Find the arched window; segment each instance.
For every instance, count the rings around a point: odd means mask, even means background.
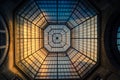
[[[118,11],[114,11],[116,12],[112,14],[108,20],[107,27],[106,25],[105,38],[105,44],[106,52],[110,61],[113,65],[114,66],[119,69],[120,64],[119,66],[120,62],[120,12]]]
[[[112,37],[111,35],[112,39],[111,38],[112,42],[112,46],[111,44],[114,56],[116,59],[114,59],[118,61],[116,62],[120,62],[120,17],[117,17],[116,20],[116,22],[112,23],[115,25],[112,25]]]
[[[9,41],[9,38],[7,26],[2,16],[0,14],[0,66],[2,64],[7,54]]]

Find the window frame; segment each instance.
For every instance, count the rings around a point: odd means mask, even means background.
[[[3,62],[4,62],[6,57],[8,53],[9,47],[9,39],[10,41],[9,36],[9,32],[7,24],[5,18],[4,20],[4,15],[0,13],[0,19],[1,23],[4,28],[5,32],[4,34],[6,35],[5,38],[6,36],[5,48],[4,47],[4,52],[0,60],[0,66],[2,66]]]
[[[106,26],[105,32],[104,35],[104,40],[105,44],[104,42],[106,53],[106,54],[111,64],[114,64],[112,65],[118,69],[119,69],[120,65],[120,55],[118,50],[117,41],[117,34],[118,28],[120,25],[120,12],[118,11],[114,11],[114,13],[112,13],[108,19]]]

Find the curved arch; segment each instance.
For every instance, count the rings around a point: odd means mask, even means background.
[[[0,15],[0,40],[1,38],[0,45],[0,53],[1,51],[0,57],[1,55],[0,60],[0,66],[1,66],[5,59],[8,51],[9,45],[9,33],[7,25],[5,20],[3,16],[2,15],[1,13]]]

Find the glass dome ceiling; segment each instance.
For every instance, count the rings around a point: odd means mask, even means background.
[[[50,80],[57,79],[80,79],[84,78],[85,74],[93,70],[98,62],[98,54],[99,49],[98,42],[98,32],[97,17],[97,13],[95,9],[90,4],[90,3],[85,0],[31,0],[27,2],[22,6],[22,7],[17,10],[16,9],[15,22],[15,65],[24,73],[31,79],[52,79]]]

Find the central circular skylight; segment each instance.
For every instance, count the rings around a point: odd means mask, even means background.
[[[70,46],[70,30],[64,25],[49,25],[44,31],[44,44],[45,48],[49,51],[47,52],[65,52]]]

